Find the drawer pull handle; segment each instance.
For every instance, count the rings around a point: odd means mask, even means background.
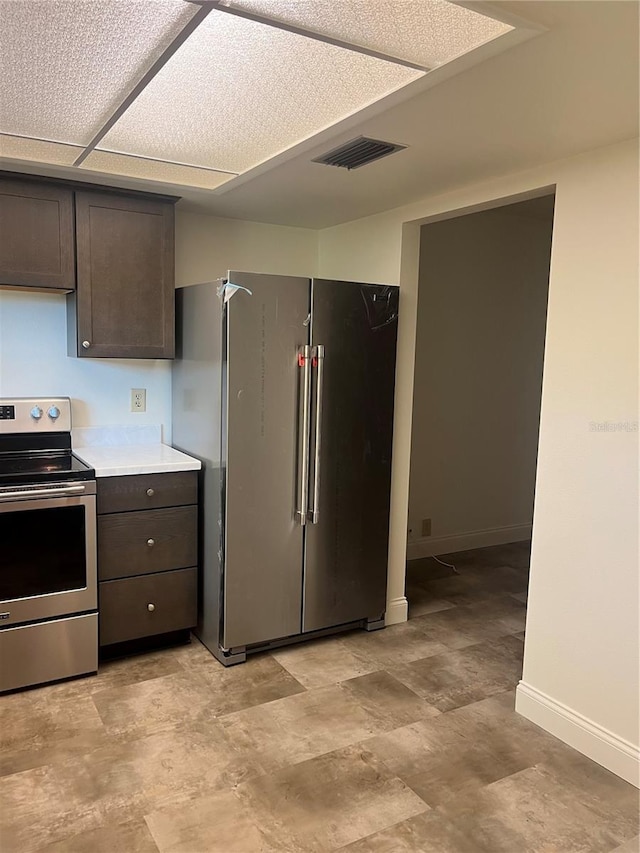
[[[155,606],[153,603],[149,603],[147,606],[148,611],[150,612],[154,612],[155,608]]]
[[[82,346],[84,349],[88,349],[91,347],[91,343],[89,340],[86,340],[82,341]]]
[[[150,497],[154,496],[155,492],[153,488],[149,488],[146,490],[146,494],[149,498]]]
[[[155,544],[155,540],[153,538],[149,538],[147,541],[147,545],[152,548]]]

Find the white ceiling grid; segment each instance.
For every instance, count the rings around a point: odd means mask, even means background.
[[[445,0],[231,0],[198,3],[185,0],[0,0],[0,157],[80,168],[91,171],[212,190],[423,77],[430,70],[514,29],[510,25]]]
[[[332,3],[325,0],[222,0],[222,5],[244,10],[392,56],[432,68],[511,30],[511,26],[468,9],[442,0],[340,0]]]
[[[82,145],[87,143],[156,59],[198,10],[198,6],[177,0],[40,0],[5,0],[0,7],[0,131],[17,135]]]
[[[8,135],[0,133],[0,154],[5,157],[58,165],[71,166],[84,149],[80,146],[63,144],[25,137]]]
[[[420,72],[265,25],[213,11],[156,76],[101,142],[99,148],[190,163],[239,173],[421,76]]]
[[[182,164],[143,158],[98,150],[94,150],[87,157],[81,167],[94,171],[137,178],[163,181],[175,184],[181,184],[208,189],[214,189],[233,178],[234,174],[194,167]]]

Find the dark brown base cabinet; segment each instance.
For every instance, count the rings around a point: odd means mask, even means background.
[[[197,503],[198,475],[196,471],[99,478],[97,484],[98,532],[99,620],[100,647],[108,646],[194,627],[197,620]]]

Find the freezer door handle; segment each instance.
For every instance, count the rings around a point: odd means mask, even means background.
[[[312,368],[316,370],[316,395],[314,417],[314,440],[313,445],[314,451],[312,505],[309,514],[309,520],[316,525],[319,519],[320,501],[320,476],[322,429],[322,419],[325,345],[319,345],[312,348],[311,357]]]
[[[306,525],[308,510],[309,454],[310,405],[311,389],[311,347],[306,345],[299,348],[298,353],[298,366],[300,370],[301,384],[299,399],[299,426],[298,433],[299,437],[298,460],[299,481],[298,486],[298,505],[296,516],[302,526]]]

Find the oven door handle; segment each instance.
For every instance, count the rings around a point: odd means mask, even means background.
[[[19,499],[27,499],[43,497],[56,497],[77,495],[85,492],[85,485],[73,485],[69,486],[45,488],[24,489],[22,490],[4,491],[0,490],[0,502]]]

